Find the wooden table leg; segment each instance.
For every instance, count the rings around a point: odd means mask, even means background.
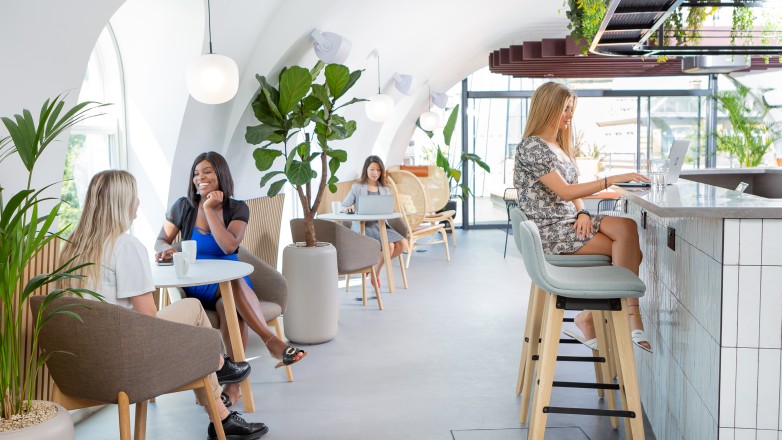
[[[391,293],[395,292],[394,278],[389,249],[389,245],[387,235],[387,230],[386,225],[384,220],[380,220],[378,223],[380,231],[380,235],[382,246],[382,251],[388,277],[389,287]]]
[[[242,362],[246,359],[243,346],[233,294],[230,281],[220,283],[220,290],[224,305],[226,319],[229,331],[230,339],[233,352],[233,360],[237,362]],[[249,377],[241,382],[241,391],[245,412],[253,412],[255,411],[250,379]]]

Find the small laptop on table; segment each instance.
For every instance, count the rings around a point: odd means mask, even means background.
[[[666,176],[666,185],[670,185],[677,182],[687,153],[690,140],[674,140],[670,149],[668,159],[668,170]],[[613,185],[620,187],[650,187],[652,183],[642,182],[627,182],[625,183],[616,183]]]
[[[363,215],[376,215],[389,214],[394,212],[394,195],[359,195],[356,204],[356,214]]]

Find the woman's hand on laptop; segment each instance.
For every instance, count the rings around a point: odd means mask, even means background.
[[[642,174],[636,173],[626,173],[624,174],[610,176],[607,178],[608,182],[608,186],[614,183],[636,182],[640,182],[649,183],[650,179],[646,176]]]
[[[355,205],[350,205],[352,206],[348,206],[343,209],[343,212],[348,213],[354,213],[355,211]]]

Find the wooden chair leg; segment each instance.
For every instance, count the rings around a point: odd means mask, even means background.
[[[533,322],[528,350],[528,357],[529,361],[525,370],[521,391],[521,407],[519,420],[521,424],[527,424],[531,398],[534,388],[535,378],[539,373],[541,366],[540,360],[536,362],[531,361],[532,356],[540,353],[540,347],[541,329],[545,324],[545,320],[548,316],[548,303],[546,299],[549,295],[535,285],[535,296],[533,310],[527,313],[537,317]]]
[[[447,236],[444,226],[440,231],[442,235],[447,259],[450,263],[451,260],[448,243]]]
[[[611,345],[608,340],[609,336],[606,331],[604,311],[592,311],[593,318],[599,350],[594,355],[606,358],[606,362],[594,364],[596,369],[596,376],[598,376],[598,383],[613,383],[613,379],[609,377],[609,369],[608,367],[609,359],[607,355],[608,349]],[[615,393],[610,389],[608,393],[604,393],[607,400],[609,409],[614,410],[617,408]],[[613,428],[617,429],[619,425],[617,417],[610,417],[610,421]]]
[[[535,308],[535,291],[536,287],[534,283],[531,283],[528,301],[528,305],[525,325],[524,336],[522,343],[522,348],[517,380],[516,393],[518,396],[522,390],[523,379],[526,368],[530,368],[531,358],[531,353],[529,350],[529,345],[532,338],[533,312]]]
[[[363,272],[361,276],[362,292],[362,305],[365,306],[367,305],[366,281],[366,276],[363,275]],[[372,273],[374,274],[374,269],[373,267]],[[377,283],[377,281],[374,282]]]
[[[345,291],[347,292],[349,291],[350,275],[352,274],[345,274]],[[363,274],[362,275],[363,277]]]
[[[412,255],[415,251],[415,238],[411,237],[408,237],[408,245],[409,245],[407,257],[405,267],[409,269],[410,262]]]
[[[118,394],[118,408],[119,420],[120,440],[130,440],[131,436],[130,429],[130,416],[129,399],[126,393],[121,390]]]
[[[204,376],[202,380],[206,396],[207,406],[207,411],[212,422],[219,440],[226,440],[226,438],[215,401],[216,396],[214,394],[211,387],[208,376]]]
[[[533,405],[528,440],[543,440],[547,421],[547,413],[543,413],[543,408],[549,405],[559,343],[559,338],[562,327],[562,322],[565,310],[556,308],[556,295],[549,294],[545,300],[547,312],[544,317],[545,323],[542,335],[542,347],[538,369],[538,378]]]
[[[378,283],[376,282],[373,287],[376,295],[379,310],[383,310],[383,306],[382,301],[380,290],[378,286]],[[377,281],[377,274],[374,265],[371,269],[371,276],[375,278]],[[364,299],[366,303],[366,296],[364,296]]]
[[[408,282],[406,274],[406,269],[402,255],[401,253],[398,258],[399,260],[400,267],[404,288],[407,289],[408,287]]]
[[[146,421],[147,413],[147,405],[148,401],[144,401],[136,403],[135,414],[134,439],[137,440],[145,440]]]
[[[627,308],[626,298],[622,298],[622,310],[611,312],[611,321],[614,331],[614,338],[616,350],[615,354],[618,366],[617,375],[620,387],[620,397],[624,397],[624,407],[629,411],[634,412],[636,416],[632,418],[625,418],[625,431],[628,439],[641,440],[645,438],[644,433],[643,419],[638,386],[636,367],[630,333],[630,328],[626,312]]]
[[[279,320],[279,317],[277,317],[272,320],[268,322],[267,321],[267,325],[271,325],[275,327],[276,335],[280,340],[284,341],[284,335],[282,331],[282,327]],[[288,382],[293,382],[294,380],[291,367],[289,366],[285,366],[286,374]]]
[[[454,222],[453,218],[451,218],[447,220],[447,221],[450,226],[451,235],[453,243],[453,247],[455,248],[457,244],[456,239]]]
[[[606,363],[593,362],[595,373],[596,383],[604,383],[609,380],[603,373],[603,369],[600,367]],[[593,357],[599,357],[604,354],[607,362],[607,355],[608,351],[607,346],[607,342],[602,345],[600,343],[600,338],[598,338],[598,344],[599,350],[593,350]],[[604,326],[603,322],[604,322],[602,313],[599,311],[593,311],[592,314],[593,325],[596,330],[598,326]],[[605,390],[601,389],[597,389],[598,398],[605,398]],[[596,336],[600,333],[596,331]]]

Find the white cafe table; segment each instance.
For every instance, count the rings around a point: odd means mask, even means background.
[[[241,337],[235,303],[231,286],[231,281],[249,275],[254,269],[252,265],[243,262],[227,260],[215,260],[201,259],[191,264],[187,274],[181,278],[177,276],[173,266],[164,266],[152,265],[152,275],[156,288],[161,289],[176,287],[186,287],[219,283],[221,296],[223,300],[228,328],[235,361],[241,362],[246,360]],[[254,412],[254,403],[250,381],[249,377],[241,383],[241,389],[245,412]]]
[[[369,221],[377,221],[379,226],[380,235],[382,247],[382,252],[387,273],[390,292],[395,292],[395,287],[393,271],[388,244],[388,238],[387,234],[386,221],[391,219],[400,218],[401,214],[398,212],[394,212],[387,214],[379,214],[369,215],[341,213],[337,214],[319,214],[317,218],[332,221],[355,221],[360,222],[361,228],[361,233],[365,234],[365,223]]]

